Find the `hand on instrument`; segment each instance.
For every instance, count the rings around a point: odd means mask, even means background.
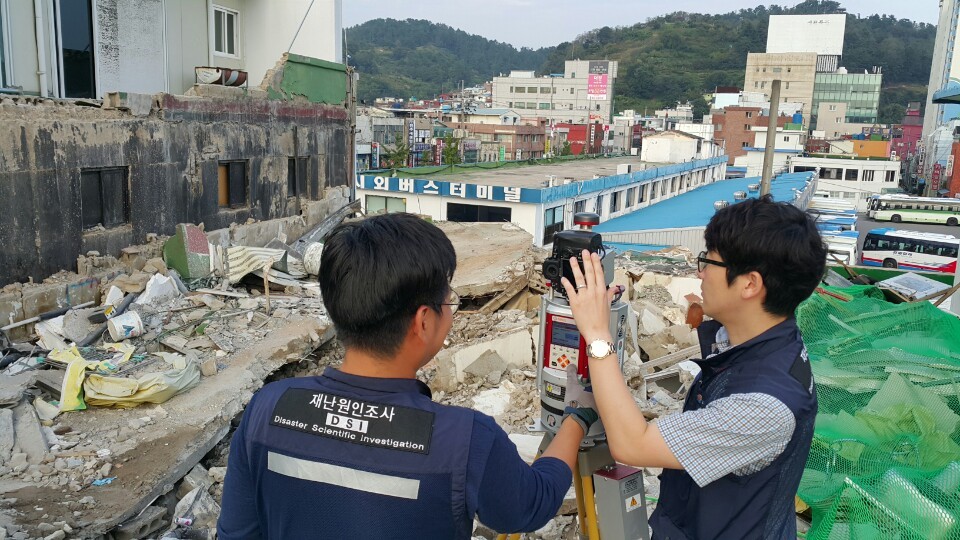
[[[591,386],[585,386],[581,383],[577,374],[577,367],[574,363],[566,367],[566,381],[564,419],[569,416],[580,425],[585,435],[589,432],[590,428],[599,418]]]
[[[574,284],[565,278],[560,278],[566,292],[571,309],[579,331],[587,343],[597,340],[613,341],[609,327],[610,306],[619,291],[617,287],[607,288],[600,255],[583,249],[583,269],[581,269],[578,259],[573,257],[570,261],[574,278]]]

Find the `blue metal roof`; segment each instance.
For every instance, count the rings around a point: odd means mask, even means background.
[[[714,201],[725,200],[732,204],[738,202],[733,199],[734,192],[741,191],[748,192],[748,185],[760,182],[760,177],[748,177],[739,179],[720,180],[598,225],[593,229],[599,232],[616,232],[691,227],[705,227],[715,212]],[[812,177],[812,172],[782,174],[771,181],[771,193],[776,201],[793,201],[796,195],[794,189],[803,191]],[[759,192],[748,193],[749,198],[758,198]]]

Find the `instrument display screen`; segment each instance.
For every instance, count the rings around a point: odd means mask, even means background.
[[[552,329],[551,338],[552,344],[574,349],[578,349],[580,344],[580,334],[575,324],[564,323],[554,320]]]

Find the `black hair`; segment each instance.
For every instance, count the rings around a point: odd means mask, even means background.
[[[419,307],[426,305],[439,312],[450,289],[449,285],[456,268],[456,256],[452,243],[438,227],[412,214],[394,213],[341,224],[330,233],[324,244],[318,280],[326,309],[344,346],[363,350],[378,356],[391,356],[397,352],[409,328],[413,316]]]
[[[736,277],[756,270],[761,276],[767,292],[762,306],[767,313],[783,316],[792,316],[798,305],[813,293],[825,273],[827,249],[812,217],[791,204],[774,202],[770,195],[757,199],[750,199],[717,211],[706,226],[705,237],[707,250],[717,252],[727,265],[727,280],[731,285]]]

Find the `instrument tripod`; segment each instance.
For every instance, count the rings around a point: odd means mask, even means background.
[[[605,437],[584,440],[579,449],[573,481],[575,489],[577,506],[577,519],[580,540],[601,540],[601,528],[604,533],[602,540],[648,540],[647,514],[643,486],[642,472],[638,469],[617,464],[611,455]],[[538,458],[553,439],[554,433],[545,432],[538,450]],[[521,540],[521,533],[499,534],[498,540]]]

